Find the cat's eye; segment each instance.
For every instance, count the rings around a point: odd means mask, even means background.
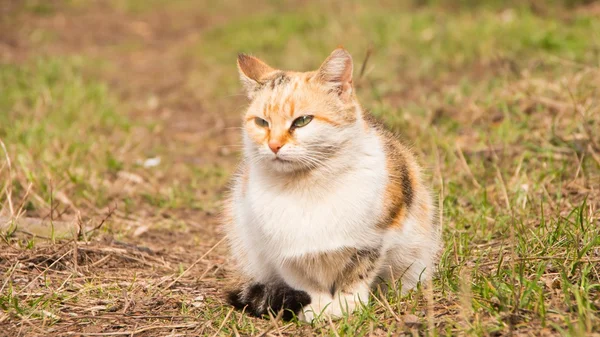
[[[268,127],[268,125],[269,125],[267,121],[261,118],[257,117],[256,116],[254,120],[257,125],[261,127]]]
[[[311,122],[313,118],[313,116],[311,115],[306,115],[295,119],[292,124],[293,127],[298,128],[305,126]]]

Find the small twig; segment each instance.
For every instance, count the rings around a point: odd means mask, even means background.
[[[33,183],[29,183],[25,193],[19,204],[17,208],[16,216],[18,217],[24,214],[23,209],[25,202],[31,191],[31,189],[33,185]]]
[[[124,304],[121,312],[122,314],[126,314],[129,307],[131,303],[131,300],[127,293],[127,290],[123,288],[122,293],[124,300]]]
[[[235,337],[240,337],[239,331],[238,330],[234,324],[232,327]]]
[[[76,240],[80,241],[84,239],[84,228],[83,221],[81,217],[81,213],[78,209],[77,214],[77,223],[76,221],[77,227]]]
[[[579,175],[581,171],[583,162],[585,157],[585,153],[584,151],[581,155],[581,158],[578,158],[577,153],[575,153],[575,156],[578,162],[578,165],[574,176],[572,180],[573,181],[575,181]]]
[[[112,254],[109,254],[105,256],[97,261],[92,263],[88,265],[83,265],[87,268],[95,267],[101,264],[113,256]]]
[[[170,325],[166,325],[152,326],[146,327],[131,331],[122,331],[99,333],[90,333],[72,332],[68,332],[67,335],[91,336],[104,336],[127,335],[134,335],[139,334],[146,331],[157,329],[174,329],[193,328],[199,325],[201,323],[190,323],[192,324]]]
[[[330,326],[332,331],[333,331],[336,337],[340,337],[340,336],[335,326],[334,325],[330,315],[327,315],[327,316],[329,323]]]
[[[52,244],[55,244],[55,237],[54,218],[53,216],[54,212],[54,201],[53,194],[54,194],[52,181],[50,181],[50,223],[51,233],[50,237],[51,237]]]
[[[279,337],[283,337],[281,333],[279,325],[277,323],[282,317],[285,310],[286,309],[281,309],[278,313],[276,317],[273,316],[271,310],[268,310],[268,312],[269,318],[274,327],[274,328],[277,332],[279,336]]]
[[[135,261],[142,264],[149,266],[156,267],[162,267],[163,265],[156,264],[152,263],[131,255],[125,255],[126,253],[130,253],[132,252],[125,249],[105,247],[97,248],[79,247],[80,250],[90,252],[100,252],[112,254],[113,253],[117,253],[120,258],[127,260]],[[145,258],[150,258],[150,256],[140,255]]]
[[[74,269],[75,273],[79,274],[78,269],[78,248],[77,241],[75,240],[73,240],[73,246],[74,246],[73,250],[73,254],[72,258],[73,268]]]
[[[63,290],[66,284],[72,279],[74,274],[70,274],[62,283],[58,289],[54,292],[58,293],[62,290]],[[78,275],[80,276],[79,272]]]
[[[456,147],[459,158],[466,171],[470,177],[473,183],[477,188],[481,188],[481,186],[476,179],[473,174],[465,158],[461,148],[458,144]]]
[[[359,75],[358,80],[359,81],[363,78],[366,68],[366,66],[369,60],[373,50],[373,48],[371,44],[367,49],[365,57],[362,64]]]
[[[11,218],[14,217],[14,207],[12,201],[12,169],[10,157],[9,157],[7,149],[3,141],[0,138],[0,145],[5,153],[5,157],[7,161],[8,170],[9,174],[8,185],[6,191],[6,195],[9,206],[10,214]]]
[[[109,208],[108,212],[106,215],[97,226],[94,227],[90,230],[85,233],[86,237],[91,233],[101,228],[104,224],[112,215],[116,209],[117,207],[116,203],[113,208]]]
[[[232,312],[233,312],[234,308],[231,308],[221,323],[221,324],[218,329],[213,335],[212,337],[216,337],[222,329],[225,324],[227,321]]]
[[[587,150],[591,155],[595,162],[600,166],[600,155],[594,151],[593,146],[592,148],[591,144],[588,144]]]
[[[256,337],[263,337],[268,335],[269,333],[273,328],[273,326],[271,325],[269,325],[266,330],[261,333]]]

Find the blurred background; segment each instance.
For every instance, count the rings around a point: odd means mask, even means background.
[[[70,0],[0,0],[0,228],[6,249],[0,265],[6,277],[2,288],[0,325],[32,332],[121,331],[156,321],[122,316],[91,325],[73,317],[90,315],[84,307],[98,307],[96,314],[118,311],[130,315],[159,313],[196,334],[263,331],[268,323],[240,318],[222,303],[222,283],[233,275],[218,225],[221,200],[240,157],[240,119],[247,103],[237,79],[236,56],[239,51],[257,56],[276,68],[305,71],[316,69],[335,47],[342,45],[354,56],[357,93],[365,108],[382,120],[416,151],[428,172],[440,205],[447,246],[429,307],[425,303],[428,295],[420,291],[408,298],[388,298],[394,310],[374,305],[371,316],[310,329],[295,324],[282,333],[322,334],[432,328],[449,333],[489,334],[516,330],[523,334],[598,333],[600,239],[598,213],[600,202],[600,2],[583,0],[529,1],[314,1]],[[104,284],[113,276],[126,283],[134,278],[145,284],[123,291],[121,284]],[[188,316],[204,325],[180,323]],[[36,277],[42,271],[47,282],[38,285]],[[74,240],[75,248],[57,243]]]

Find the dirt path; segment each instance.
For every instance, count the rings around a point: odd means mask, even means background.
[[[176,9],[129,13],[104,2],[72,8],[52,1],[50,12],[42,15],[25,11],[13,2],[3,9],[15,16],[1,24],[4,32],[0,38],[1,62],[17,63],[38,57],[79,57],[99,63],[97,67],[84,66],[88,76],[106,81],[122,103],[123,111],[137,123],[157,125],[148,139],[139,146],[143,149],[159,149],[161,160],[168,167],[147,178],[156,186],[170,186],[173,182],[184,183],[190,179],[185,175],[189,166],[217,165],[232,170],[238,158],[229,145],[238,143],[237,129],[238,117],[235,111],[224,113],[223,109],[244,104],[243,97],[231,97],[224,101],[208,101],[201,87],[190,89],[188,76],[198,64],[188,51],[200,42],[200,31],[222,19],[198,12]],[[129,216],[113,215],[113,224],[134,226],[133,235],[123,238],[105,236],[102,240],[79,244],[68,242],[58,247],[42,247],[26,252],[16,249],[7,254],[31,269],[13,270],[13,277],[22,272],[25,282],[40,282],[29,278],[33,269],[63,270],[47,276],[55,282],[62,281],[68,289],[74,284],[94,285],[90,288],[71,289],[77,294],[129,284],[126,288],[105,290],[119,297],[105,300],[98,299],[106,296],[82,296],[88,299],[75,305],[66,300],[63,309],[77,319],[62,318],[46,332],[61,334],[76,331],[93,334],[113,330],[138,332],[142,335],[154,335],[162,331],[185,328],[197,334],[210,333],[210,319],[190,322],[186,310],[205,310],[207,315],[215,314],[207,306],[218,305],[222,296],[221,281],[225,274],[225,245],[220,241],[217,208],[215,204],[207,209],[184,209],[156,214],[153,208],[141,208]],[[212,201],[222,190],[221,183],[201,187],[200,193]],[[18,331],[27,335],[46,333],[32,324],[29,330],[21,326]],[[164,228],[154,225],[165,221],[170,224]],[[147,330],[138,330],[142,326],[157,326]],[[172,224],[180,222],[183,227],[174,229]],[[32,36],[39,36],[40,41],[32,41]]]

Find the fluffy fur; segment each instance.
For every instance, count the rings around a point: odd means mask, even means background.
[[[239,55],[238,62],[240,76],[250,99],[250,104],[244,117],[244,160],[233,182],[231,194],[226,203],[225,221],[226,231],[232,254],[243,276],[242,285],[228,296],[232,304],[259,317],[269,310],[289,310],[308,322],[323,316],[337,317],[355,310],[361,302],[366,304],[371,289],[382,282],[388,284],[399,281],[403,290],[413,288],[418,282],[431,277],[440,246],[438,228],[434,219],[435,208],[429,191],[424,184],[420,168],[411,151],[362,109],[354,94],[352,82],[352,57],[342,48],[335,50],[317,71],[301,73],[278,70],[251,56]]]

